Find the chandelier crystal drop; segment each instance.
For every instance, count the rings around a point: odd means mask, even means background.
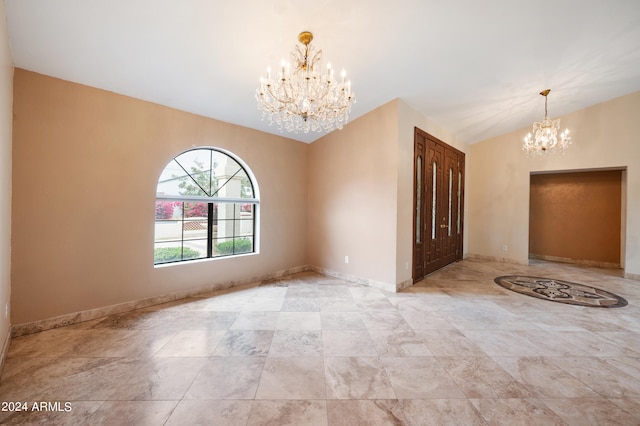
[[[267,77],[260,77],[260,86],[256,91],[257,106],[262,112],[262,119],[267,121],[270,126],[275,123],[279,129],[294,133],[315,131],[320,132],[341,129],[347,123],[352,104],[355,103],[355,96],[351,89],[351,80],[345,80],[346,72],[342,71],[340,79],[336,79],[333,69],[329,63],[323,73],[319,68],[322,52],[309,44],[313,38],[312,33],[306,31],[299,34],[298,39],[303,46],[297,45],[291,53],[293,68],[290,63],[282,62],[280,70],[273,75],[270,68],[267,69]]]
[[[533,127],[533,136],[530,132],[524,139],[523,150],[530,156],[552,154],[556,152],[563,152],[572,142],[568,129],[566,129],[558,135],[560,124],[560,119],[553,120],[547,117],[547,97],[550,92],[550,88],[539,93],[545,97],[545,115],[542,122],[534,122]]]

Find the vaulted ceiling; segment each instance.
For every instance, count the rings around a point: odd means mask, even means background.
[[[265,75],[267,66],[276,67],[297,44],[297,34],[305,29],[314,33],[314,44],[337,69],[346,68],[358,100],[352,110],[352,120],[395,98],[400,98],[468,144],[530,125],[544,115],[544,101],[537,93],[550,87],[549,114],[554,117],[640,90],[640,0],[405,0],[383,1],[361,0],[321,0],[306,2],[290,0],[251,0],[237,1],[187,0],[5,0],[10,41],[15,66],[24,69],[107,90],[270,133],[281,134],[262,120],[254,98],[260,75]],[[321,133],[284,135],[305,142],[313,142]]]

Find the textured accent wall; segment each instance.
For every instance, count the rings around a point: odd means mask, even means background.
[[[559,258],[564,260],[613,266],[620,266],[622,170],[567,173],[537,174],[531,175],[530,196],[529,248],[530,256],[542,258]]]

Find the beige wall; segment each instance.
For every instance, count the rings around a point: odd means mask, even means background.
[[[14,91],[13,192],[12,308],[14,325],[99,307],[201,288],[227,281],[241,281],[306,264],[306,187],[307,145],[302,143],[179,111],[112,93],[16,69]],[[215,146],[229,150],[241,158],[255,174],[262,199],[260,210],[260,254],[187,263],[154,268],[153,255],[155,189],[160,172],[175,155],[194,146]]]
[[[5,309],[9,306],[11,291],[10,271],[11,261],[11,175],[12,165],[11,161],[12,139],[13,66],[9,43],[4,2],[0,2],[0,351],[2,351],[10,329],[10,320],[5,314]]]
[[[391,288],[401,287],[410,283],[412,275],[413,163],[414,128],[418,127],[463,151],[467,148],[448,132],[401,100],[396,99],[348,124],[344,129],[326,136],[310,145],[309,168],[309,222],[308,241],[309,263],[328,270],[384,283]],[[343,257],[348,255],[350,263],[345,265]]]
[[[343,129],[332,133],[309,145],[308,193],[308,226],[307,243],[310,264],[333,272],[355,276],[382,283],[395,288],[396,230],[397,155],[397,102],[390,102],[350,123]],[[345,264],[345,256],[349,256],[349,263]]]
[[[531,172],[545,171],[577,170],[627,167],[626,182],[623,186],[626,190],[626,240],[624,244],[623,260],[626,273],[640,276],[640,142],[638,138],[640,127],[638,116],[640,109],[640,91],[632,94],[584,109],[561,117],[561,127],[567,127],[571,130],[574,141],[565,154],[546,158],[528,158],[521,149],[522,139],[531,128],[527,128],[471,145],[468,152],[467,165],[467,216],[468,254],[486,257],[500,258],[519,263],[528,263],[529,201],[529,181]],[[508,245],[508,251],[502,251],[502,245]]]
[[[465,228],[465,253],[526,263],[528,255],[529,172],[627,166],[624,261],[628,273],[640,275],[640,146],[634,138],[640,133],[634,113],[640,110],[640,92],[562,117],[563,125],[572,129],[575,142],[565,156],[528,159],[520,149],[526,129],[466,147],[442,128],[400,100],[390,102],[309,145],[149,103],[18,69],[15,73],[13,139],[13,224],[9,216],[9,178],[2,180],[0,223],[3,278],[0,297],[9,298],[9,255],[12,260],[12,321],[18,324],[99,307],[201,288],[228,281],[242,281],[307,264],[395,288],[411,279],[413,163],[413,133],[416,126],[467,154]],[[244,160],[256,176],[261,194],[260,253],[256,255],[189,263],[154,268],[152,242],[155,186],[160,172],[173,156],[191,147],[208,145],[230,150]],[[11,166],[10,122],[1,136],[1,172],[9,176]],[[11,67],[7,66],[8,93],[11,97]],[[11,104],[7,105],[0,118],[10,119]],[[5,334],[10,324],[0,319]],[[13,247],[7,244],[11,228]]]

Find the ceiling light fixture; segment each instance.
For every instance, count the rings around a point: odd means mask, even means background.
[[[260,86],[256,92],[258,107],[262,111],[263,119],[267,119],[269,125],[276,123],[280,131],[285,130],[291,132],[330,131],[336,128],[341,130],[348,121],[351,106],[355,101],[355,96],[351,89],[351,80],[345,80],[346,72],[342,70],[340,82],[334,76],[334,69],[328,63],[326,73],[318,70],[322,52],[310,45],[314,35],[310,32],[306,31],[299,34],[298,39],[303,46],[296,45],[295,50],[291,52],[294,68],[283,60],[279,71],[273,79],[269,67],[266,78],[260,77]]]
[[[547,111],[547,99],[550,89],[546,89],[539,93],[545,98],[545,115],[542,122],[534,122],[533,127],[533,137],[530,132],[524,139],[523,150],[529,155],[543,155],[552,154],[558,151],[564,152],[564,151],[572,141],[569,135],[569,130],[565,129],[558,137],[558,132],[560,125],[560,119],[553,120],[548,118]]]

